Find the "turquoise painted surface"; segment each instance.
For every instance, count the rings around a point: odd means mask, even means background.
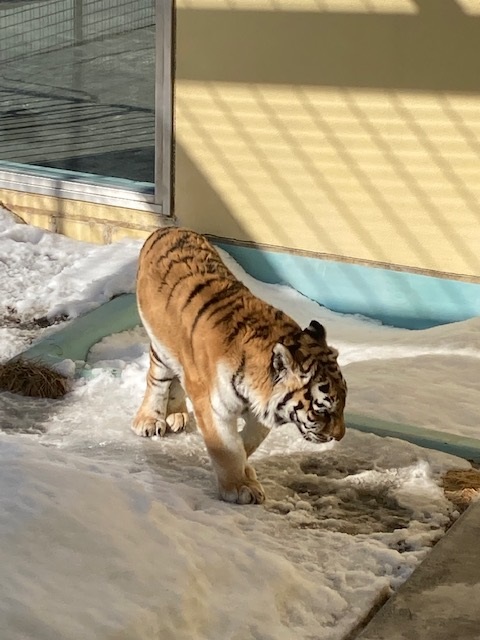
[[[238,246],[225,243],[217,244],[233,256],[249,274],[263,281],[278,284],[288,284],[305,295],[332,310],[343,313],[364,315],[379,320],[385,324],[412,329],[420,329],[463,320],[480,315],[480,284],[469,283],[353,264],[321,260],[316,258]]]
[[[473,438],[416,426],[403,423],[396,423],[380,419],[346,412],[345,418],[347,427],[367,433],[372,433],[379,436],[401,439],[422,447],[436,450],[458,456],[477,463],[480,462],[480,439]]]
[[[125,294],[114,298],[101,306],[75,319],[69,324],[37,342],[19,355],[23,358],[41,362],[46,365],[53,366],[67,359],[84,362],[91,347],[105,337],[109,335],[131,329],[141,324],[137,309],[135,294]]]

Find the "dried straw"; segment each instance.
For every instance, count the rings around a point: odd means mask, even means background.
[[[37,360],[31,360],[19,357],[0,365],[0,389],[14,393],[26,396],[57,399],[63,397],[70,389],[70,379],[46,365]]]
[[[480,497],[480,471],[474,468],[466,470],[449,470],[443,477],[443,487],[446,497],[461,511],[465,510],[469,505],[473,501]]]

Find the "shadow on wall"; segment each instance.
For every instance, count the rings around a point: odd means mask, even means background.
[[[318,3],[319,11],[289,11],[287,0],[272,3],[272,10],[244,10],[245,4],[234,0],[222,6],[221,0],[196,0],[196,9],[178,1],[176,211],[181,221],[212,235],[308,251],[304,260],[295,260],[296,270],[303,272],[306,294],[339,311],[357,311],[378,317],[389,303],[396,309],[390,318],[407,326],[419,316],[425,326],[480,314],[480,297],[476,285],[392,271],[408,269],[462,278],[480,277],[480,256],[474,248],[480,241],[480,190],[475,175],[480,165],[480,60],[475,53],[480,36],[480,15],[468,15],[469,0],[436,2],[423,0],[401,4],[411,13],[381,13],[374,3],[350,2],[349,6],[363,7],[364,13],[333,13]],[[265,252],[262,257],[272,280],[287,281],[293,269],[292,262]],[[325,262],[314,269],[311,254],[317,252],[336,265],[333,271]],[[339,260],[382,266],[386,269],[340,264]],[[342,309],[339,292],[351,291]]]
[[[320,3],[318,11],[297,11],[289,9],[289,2],[270,1],[270,10],[243,10],[241,1],[229,2],[196,0],[192,3],[177,1],[178,24],[182,31],[181,59],[177,60],[176,78],[183,80],[235,82],[246,84],[273,84],[376,88],[402,90],[478,92],[480,88],[480,59],[475,55],[480,35],[480,12],[477,5],[477,15],[467,14],[462,4],[476,8],[476,0],[462,2],[455,0],[417,0],[406,2],[367,3],[353,0],[348,4],[352,9],[364,7],[364,12],[336,12]],[[412,13],[388,12],[389,6],[414,7]],[[234,52],[235,55],[216,56],[219,50]],[[210,46],[200,48],[207,33]],[[202,4],[208,7],[226,5],[223,9],[202,8]],[[190,3],[199,8],[186,8]]]
[[[177,161],[183,168],[177,188],[185,194],[184,204],[191,206],[187,199],[191,198],[201,218],[213,212],[230,231],[230,238],[209,234],[216,244],[230,253],[249,274],[258,279],[273,284],[285,284],[293,287],[311,299],[334,311],[350,314],[360,314],[380,321],[385,324],[412,329],[421,329],[466,319],[480,314],[480,288],[478,284],[400,271],[391,268],[354,264],[329,258],[321,259],[306,252],[283,252],[277,247],[267,246],[248,240],[241,243],[235,242],[232,238],[246,238],[247,234],[238,217],[234,217],[229,207],[182,146],[177,145]]]

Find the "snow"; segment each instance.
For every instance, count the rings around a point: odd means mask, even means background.
[[[0,309],[10,307],[22,321],[45,316],[51,319],[63,315],[74,317],[86,312],[124,291],[134,291],[134,286],[139,242],[120,242],[115,245],[105,246],[77,242],[60,235],[48,233],[36,227],[16,223],[11,217],[0,213],[0,261],[2,265],[2,288],[0,292]]]
[[[303,440],[292,426],[274,430],[251,459],[268,494],[265,506],[233,506],[218,501],[208,457],[197,431],[148,440],[136,437],[128,427],[142,397],[148,357],[146,335],[139,328],[103,339],[88,355],[93,375],[76,381],[72,392],[61,401],[24,398],[0,393],[0,567],[0,635],[2,640],[103,639],[284,640],[289,638],[339,640],[348,636],[368,614],[408,577],[456,515],[439,486],[440,475],[450,468],[469,468],[465,461],[398,440],[350,431],[341,442],[318,446]],[[304,326],[314,317],[326,325],[330,342],[340,350],[340,361],[349,384],[348,411],[477,437],[478,432],[480,319],[417,332],[391,328],[360,318],[334,314],[288,288],[253,281],[227,254],[222,254],[232,270],[257,294],[294,316]],[[6,319],[0,333],[1,356],[3,360],[24,349],[32,339],[57,327],[37,328],[35,318],[72,318],[122,292],[132,292],[140,242],[133,240],[101,247],[68,239],[14,221],[7,212],[0,212],[0,305]]]

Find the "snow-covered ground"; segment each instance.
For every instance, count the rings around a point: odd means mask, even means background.
[[[1,640],[156,639],[241,640],[342,639],[352,632],[376,605],[405,580],[444,531],[454,513],[437,482],[445,470],[469,466],[465,461],[396,440],[350,431],[340,443],[319,446],[304,441],[294,427],[275,430],[251,458],[268,494],[263,506],[233,506],[217,500],[213,476],[201,438],[195,431],[153,440],[138,439],[128,427],[143,394],[148,344],[142,328],[107,338],[93,348],[88,358],[96,375],[76,381],[73,391],[62,401],[38,400],[0,393],[0,631]],[[340,350],[340,362],[349,384],[348,411],[478,437],[480,319],[416,332],[385,327],[364,319],[333,314],[288,288],[263,284],[247,276],[227,255],[228,265],[256,294],[288,312],[304,326],[315,318],[325,323],[330,342]],[[121,292],[133,291],[139,241],[128,241],[103,247],[78,242],[15,222],[7,212],[0,212],[0,308],[3,318],[0,334],[0,358],[4,360],[25,348],[32,339],[57,327],[38,328],[35,319],[75,317]],[[113,376],[109,366],[121,371]]]

